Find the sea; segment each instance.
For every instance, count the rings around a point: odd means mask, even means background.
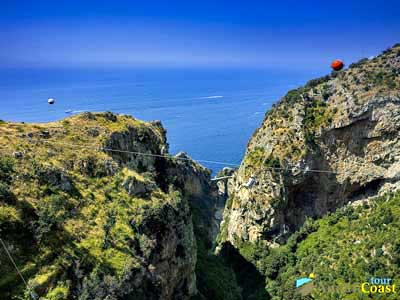
[[[240,164],[250,137],[263,120],[266,111],[288,91],[301,85],[311,78],[323,75],[320,70],[292,70],[251,68],[233,69],[178,68],[108,69],[74,69],[70,68],[58,69],[10,69],[0,70],[0,119],[5,121],[28,122],[45,122],[59,120],[74,114],[87,111],[99,112],[104,111],[127,114],[146,121],[161,120],[166,130],[171,154],[185,150],[193,159],[211,161],[202,163],[215,172],[224,167],[233,164]],[[50,106],[47,102],[48,98],[55,98],[55,104]]]

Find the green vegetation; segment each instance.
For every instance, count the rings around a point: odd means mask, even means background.
[[[0,247],[0,298],[8,300],[12,298],[29,299],[31,290],[50,300],[81,299],[108,299],[104,292],[110,293],[111,299],[133,281],[131,276],[150,271],[155,251],[162,247],[156,242],[168,235],[165,231],[170,223],[174,223],[178,239],[186,240],[192,225],[188,205],[176,187],[165,178],[162,164],[150,157],[139,157],[126,153],[107,153],[86,148],[119,147],[155,153],[166,147],[164,130],[157,125],[110,113],[98,114],[87,113],[50,124],[9,124],[0,120],[0,144],[3,151],[14,156],[0,156],[0,233],[31,288],[26,289],[4,251]],[[372,201],[367,205],[340,209],[318,220],[309,220],[280,247],[272,248],[261,242],[251,242],[234,239],[237,250],[225,243],[219,255],[212,254],[213,242],[209,240],[209,207],[191,207],[197,243],[197,259],[196,272],[200,299],[274,299],[299,299],[294,287],[294,280],[312,272],[316,274],[314,299],[362,299],[359,286],[373,276],[394,278],[397,284],[400,265],[400,193]],[[305,86],[289,91],[279,104],[266,114],[267,121],[256,132],[256,142],[270,137],[274,148],[268,154],[265,147],[252,147],[246,157],[246,173],[267,167],[276,168],[298,160],[317,144],[316,135],[322,129],[332,123],[340,110],[342,102],[351,97],[357,106],[383,91],[392,93],[399,86],[398,71],[390,62],[400,54],[400,48],[385,51],[385,57],[377,57],[370,61],[363,60],[350,66],[351,70],[337,73],[309,81]],[[176,246],[176,258],[184,255],[189,244]],[[227,234],[227,219],[217,240],[222,244]],[[226,203],[227,208],[239,205],[232,196]],[[374,299],[395,300],[393,294]],[[182,217],[181,212],[187,217],[179,225],[173,222]],[[279,205],[278,199],[267,200],[272,205]],[[244,209],[251,209],[252,203],[246,203]],[[138,298],[129,294],[128,299]]]
[[[304,100],[304,96],[312,89],[322,85],[326,83],[332,78],[330,75],[326,75],[309,81],[302,87],[288,91],[284,98],[285,102],[292,104],[299,101]]]
[[[254,149],[246,155],[246,160],[247,164],[254,166],[261,166],[263,161],[265,157],[265,151],[263,147],[257,147]]]
[[[391,90],[396,88],[397,87],[396,80],[396,76],[397,76],[396,72],[390,72],[390,70],[384,70],[386,71],[372,72],[367,72],[366,75],[367,82],[371,83],[374,87],[375,86],[382,88],[387,88]]]
[[[328,82],[331,78],[331,76],[327,75],[322,77],[314,79],[311,80],[306,83],[305,87],[309,88],[313,88],[316,87],[321,84]]]
[[[305,141],[306,141],[307,149],[309,150],[314,148],[316,144],[315,137],[318,130],[322,127],[328,125],[332,122],[335,112],[336,112],[334,107],[333,111],[330,107],[328,107],[326,102],[317,99],[313,99],[313,100],[306,102],[305,117],[303,121]]]
[[[382,277],[393,278],[397,285],[399,280],[398,276],[400,269],[400,193],[377,199],[365,205],[343,208],[319,220],[308,220],[299,231],[293,234],[283,246],[262,253],[262,249],[252,253],[257,253],[258,257],[253,259],[254,255],[246,255],[267,276],[267,290],[272,295],[272,299],[296,299],[294,285],[295,279],[304,276],[312,272],[316,274],[315,287],[313,294],[314,299],[334,300],[339,299],[368,299],[367,295],[361,293],[360,286],[372,277]],[[396,299],[397,295],[374,295],[374,299]]]
[[[266,160],[265,158],[264,164],[266,167],[271,168],[280,168],[281,166],[279,159],[271,156],[269,156]]]
[[[196,273],[197,285],[200,294],[192,299],[209,299],[222,300],[226,299],[231,300],[238,300],[242,299],[241,294],[241,289],[237,281],[237,279],[233,269],[222,256],[213,254],[213,242],[210,238],[209,231],[212,225],[209,218],[209,208],[206,201],[201,201],[197,202],[192,202],[192,208],[191,206],[194,228],[194,232],[196,237],[197,255]]]
[[[328,124],[333,121],[332,120],[332,113],[327,107],[327,106],[326,102],[318,100],[315,100],[307,102],[306,111],[305,117],[303,122],[306,130],[314,131],[316,129],[323,125]]]
[[[361,283],[368,281],[372,277],[387,277],[396,279],[396,285],[400,279],[396,278],[400,270],[400,193],[389,197],[371,201],[370,205],[362,205],[340,209],[318,220],[309,220],[281,246],[277,248],[271,248],[258,242],[243,241],[233,233],[233,242],[242,256],[266,276],[267,290],[273,299],[300,299],[294,287],[295,278],[307,276],[311,271],[317,275],[312,299],[398,299],[393,295],[363,295],[360,290]],[[250,143],[245,159],[245,176],[261,171],[263,165],[276,166],[296,162],[311,152],[317,151],[323,141],[318,140],[332,125],[336,127],[350,123],[360,108],[366,109],[368,104],[380,96],[397,98],[400,83],[397,63],[400,52],[399,44],[372,60],[364,59],[351,65],[349,69],[310,81],[305,86],[289,91],[286,96],[267,113],[262,126],[255,133]],[[234,207],[235,213],[242,213],[247,215],[257,215],[259,209],[253,204],[264,201],[261,189],[255,189],[248,202],[243,196],[240,202],[234,202],[234,196],[230,198],[227,208]],[[221,229],[219,243],[223,242],[227,234],[225,224]],[[268,228],[264,229],[262,239],[268,240]],[[249,232],[253,223],[247,224]],[[268,204],[274,205],[274,201],[268,200]],[[241,238],[248,238],[243,234]]]
[[[248,261],[256,265],[258,264],[259,260],[260,259],[269,255],[270,251],[268,247],[260,242],[253,243],[246,241],[240,241],[239,239],[235,239],[237,240],[237,245],[236,245],[241,255]]]
[[[14,164],[12,159],[8,157],[0,157],[0,203],[3,202],[8,203],[12,201],[13,197],[12,193],[10,189],[10,184],[12,179],[12,175],[14,170]]]
[[[197,259],[196,270],[197,286],[199,293],[193,300],[197,299],[202,300],[208,299],[223,300],[227,299],[232,300],[267,300],[268,298],[265,289],[265,280],[261,274],[257,271],[253,265],[246,260],[232,247],[227,251],[227,247],[223,247],[219,254],[214,254],[214,242],[210,238],[209,230],[211,225],[209,216],[211,211],[207,211],[207,201],[199,201],[192,204],[192,209],[194,228],[197,245]],[[223,244],[223,235],[224,230],[222,227],[217,240]]]
[[[237,281],[237,279],[233,269],[222,256],[212,254],[204,239],[198,237],[197,242],[197,250],[198,260],[196,270],[197,284],[199,291],[206,299],[225,300],[238,300],[242,299],[241,293],[241,289]]]
[[[197,276],[197,282],[200,293],[207,299],[224,300],[224,299],[265,300],[269,299],[267,292],[265,290],[265,284],[263,276],[260,275],[254,266],[243,258],[240,254],[233,251],[233,246],[228,252],[224,246],[219,255],[215,255],[207,251],[203,242],[198,240],[198,264],[196,272]]]
[[[273,168],[277,168],[281,167],[280,160],[277,158],[271,155],[267,157],[265,151],[263,147],[256,147],[250,152],[246,155],[246,162],[249,167],[262,167]]]
[[[307,89],[308,88],[301,87],[296,89],[291,90],[288,92],[287,93],[284,98],[287,103],[292,104],[301,100],[303,95]]]
[[[122,289],[133,273],[141,267],[141,262],[149,257],[154,249],[150,229],[146,231],[147,222],[154,221],[157,215],[167,216],[159,223],[171,221],[174,212],[186,212],[181,196],[172,186],[166,192],[157,187],[154,177],[145,172],[141,175],[136,168],[128,169],[125,164],[118,165],[112,158],[103,152],[77,148],[69,148],[59,143],[81,143],[85,145],[102,145],[113,132],[124,132],[130,127],[133,133],[147,137],[141,146],[150,148],[162,146],[163,140],[162,133],[156,128],[128,117],[103,114],[86,114],[73,117],[56,124],[42,125],[0,126],[0,144],[10,152],[21,151],[22,155],[18,159],[0,155],[0,235],[12,252],[17,264],[32,290],[46,299],[58,300],[75,299],[77,293],[82,300],[91,299],[105,291],[112,293]],[[0,298],[5,300],[18,297],[28,300],[30,291],[26,289],[4,251],[0,248],[0,265],[4,276],[0,276]],[[146,197],[130,195],[127,182],[139,183],[145,186],[152,185]],[[23,137],[30,134],[34,143]],[[96,128],[100,134],[93,134],[91,128]],[[145,169],[144,161],[141,167]]]
[[[0,156],[0,180],[8,184],[10,183],[12,179],[12,175],[14,168],[14,163],[12,159],[10,157],[6,156],[2,156],[1,158]]]
[[[368,58],[365,58],[361,59],[357,62],[350,64],[349,67],[350,69],[359,67],[367,63],[369,60]]]

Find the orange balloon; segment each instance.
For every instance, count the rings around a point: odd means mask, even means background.
[[[336,70],[334,71],[339,71],[344,67],[344,63],[341,60],[337,59],[333,61],[331,65],[332,69]]]

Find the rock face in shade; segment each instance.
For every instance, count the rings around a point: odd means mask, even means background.
[[[372,60],[365,59],[351,66],[346,70],[309,82],[303,87],[288,92],[266,115],[261,127],[257,129],[248,144],[245,156],[233,179],[229,182],[231,193],[224,212],[224,219],[221,225],[220,241],[228,241],[238,247],[244,242],[272,244],[282,241],[289,235],[301,226],[307,217],[319,217],[348,203],[397,189],[399,185],[400,155],[400,46],[395,46]],[[249,188],[245,186],[251,176],[255,177],[255,184]],[[312,170],[324,170],[320,172],[312,172]]]
[[[187,299],[196,294],[196,245],[194,236],[191,206],[196,205],[203,208],[204,216],[212,215],[213,201],[217,188],[210,183],[210,172],[187,157],[183,162],[161,156],[168,154],[165,131],[160,122],[145,123],[127,116],[108,113],[85,113],[50,124],[21,124],[1,123],[0,128],[0,143],[2,150],[0,161],[0,228],[2,237],[8,245],[34,293],[47,299],[147,299]],[[0,281],[0,299],[8,299],[23,295],[26,291],[5,254],[0,251],[0,263],[8,277]],[[209,224],[204,220],[204,227],[209,230]]]

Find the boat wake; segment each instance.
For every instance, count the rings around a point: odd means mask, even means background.
[[[200,99],[217,99],[222,98],[225,96],[218,95],[214,95],[212,96],[200,97]]]

